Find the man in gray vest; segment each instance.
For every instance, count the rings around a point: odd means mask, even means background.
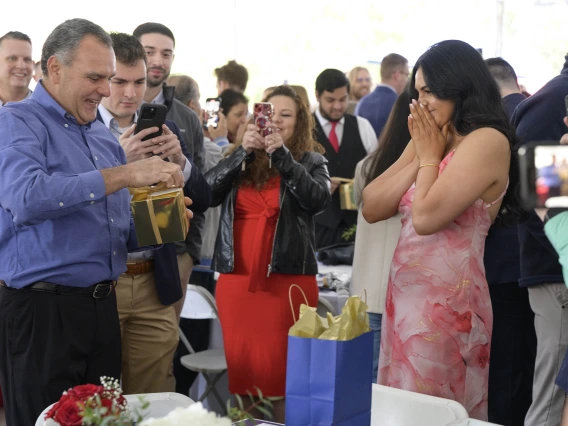
[[[338,187],[341,182],[340,178],[352,179],[358,162],[377,148],[377,137],[371,125],[367,119],[347,114],[348,100],[350,85],[348,80],[344,73],[336,69],[326,69],[316,78],[316,95],[319,105],[314,115],[316,128],[315,135],[317,140],[325,149],[325,156],[328,161],[328,167],[331,178],[331,185],[332,201],[328,209],[316,216],[316,245],[318,249],[346,241],[342,237],[343,232],[357,223],[357,211],[341,210]],[[355,239],[353,234],[349,241]]]

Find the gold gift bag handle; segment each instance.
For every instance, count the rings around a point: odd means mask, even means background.
[[[366,289],[363,289],[363,290],[360,296],[359,296],[362,300],[364,295],[364,301],[366,305],[367,303],[367,293]]]
[[[301,287],[296,284],[292,284],[289,289],[289,300],[293,318],[295,324],[297,321],[292,301],[292,296],[291,296],[293,287],[298,288],[304,297],[305,303],[308,307],[309,305],[309,304],[306,296],[304,291],[303,291]]]

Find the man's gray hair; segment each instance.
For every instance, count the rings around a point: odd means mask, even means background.
[[[181,75],[172,75],[168,80],[168,84],[175,86],[175,90],[174,94],[175,98],[182,102],[184,105],[188,105],[190,101],[198,101],[198,85],[194,79],[186,75]]]
[[[112,49],[112,41],[109,34],[103,30],[100,26],[84,19],[76,18],[65,21],[56,27],[51,33],[43,45],[41,59],[41,66],[44,76],[48,75],[47,63],[50,57],[55,56],[62,63],[68,67],[74,59],[74,55],[77,48],[83,38],[90,35],[94,37],[103,44]]]

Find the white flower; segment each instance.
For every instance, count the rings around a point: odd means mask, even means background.
[[[225,418],[217,417],[216,413],[209,412],[204,408],[201,403],[196,403],[186,408],[177,408],[165,417],[158,419],[151,418],[142,422],[140,426],[224,426],[231,426],[231,422],[229,418],[223,417]]]

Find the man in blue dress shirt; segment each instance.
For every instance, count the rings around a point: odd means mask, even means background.
[[[109,81],[115,71],[115,58],[110,37],[101,27],[83,19],[72,19],[58,26],[47,38],[42,51],[42,69],[44,78],[29,99],[0,108],[0,284],[0,383],[5,396],[7,425],[16,426],[32,426],[43,409],[58,400],[64,390],[82,383],[98,383],[100,376],[120,377],[121,355],[120,329],[114,290],[115,281],[126,268],[127,251],[137,247],[129,205],[128,187],[139,187],[162,181],[172,187],[183,187],[183,176],[179,165],[164,161],[158,156],[127,164],[123,149],[104,125],[96,120],[98,106],[102,98],[110,94]]]
[[[391,53],[382,59],[380,72],[381,76],[381,83],[376,87],[374,91],[362,98],[359,102],[355,110],[355,115],[365,118],[370,122],[378,138],[379,137],[385,125],[391,110],[398,96],[404,89],[408,81],[409,72],[409,68],[407,59],[400,55],[395,53]]]

